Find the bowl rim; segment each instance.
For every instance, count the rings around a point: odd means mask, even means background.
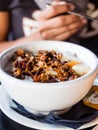
[[[3,70],[1,65],[1,61],[4,55],[5,55],[12,50],[18,47],[18,48],[24,46],[28,44],[28,42],[24,43],[25,44],[21,43],[17,45],[15,45],[7,49],[0,54],[0,73],[2,73],[2,77],[7,77],[11,79],[13,82],[13,80],[17,82],[18,85],[18,83],[21,84],[19,83],[23,84],[22,83],[29,86],[31,85],[33,87],[32,85],[35,84],[39,86],[40,84],[41,86],[40,87],[43,85],[48,85],[53,84],[54,85],[61,84],[59,85],[68,84],[70,83],[71,85],[73,82],[77,82],[83,80],[87,78],[91,75],[96,72],[97,75],[98,71],[98,59],[96,55],[93,53],[95,52],[93,52],[87,48],[84,47],[80,45],[76,44],[70,42],[62,41],[58,41],[54,40],[56,41],[50,40],[43,40],[41,41],[35,41],[29,42],[29,44],[33,44],[33,42],[37,42],[35,43],[41,42],[39,43],[44,42],[58,42],[66,44],[64,43],[67,42],[65,43],[69,44],[73,46],[77,46],[81,47],[81,50],[83,48],[84,49],[93,55],[94,59],[96,60],[96,64],[95,68],[94,68],[89,72],[86,74],[76,79],[68,81],[54,82],[55,83],[51,82],[53,83],[47,83],[35,82],[31,81],[33,82],[27,82],[26,80],[22,80],[14,77],[4,71]]]

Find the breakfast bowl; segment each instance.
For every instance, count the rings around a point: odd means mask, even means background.
[[[34,41],[30,43],[21,44],[14,46],[8,49],[1,53],[0,58],[0,78],[2,85],[4,89],[12,99],[23,106],[27,109],[33,112],[43,113],[47,113],[51,111],[55,111],[57,112],[65,110],[66,111],[67,110],[84,98],[84,97],[88,92],[92,86],[93,83],[96,77],[98,70],[98,61],[96,55],[92,52],[86,48],[83,47],[72,43],[60,41]],[[38,82],[40,81],[35,82],[29,78],[24,79],[20,79],[11,75],[8,71],[9,69],[14,70],[12,65],[13,65],[11,60],[19,49],[25,50],[35,54],[40,50],[45,50],[49,51],[54,50],[60,54],[60,53],[64,55],[63,58],[62,62],[70,61],[73,60],[80,63],[82,60],[82,64],[84,64],[90,70],[86,72],[86,73],[79,77],[71,80],[62,81],[54,82]],[[77,66],[76,69],[77,70],[81,73],[81,67]],[[83,72],[86,69],[84,68]],[[74,55],[75,57],[72,56]]]

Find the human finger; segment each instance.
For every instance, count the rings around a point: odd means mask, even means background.
[[[35,11],[32,15],[32,16],[39,20],[46,20],[61,14],[64,13],[69,12],[67,11],[72,11],[74,8],[75,7],[71,4],[67,3],[63,1],[61,2],[57,2],[57,4],[53,4],[49,7],[42,11],[41,12],[39,16],[38,15]]]
[[[74,34],[79,31],[80,28],[76,29],[74,29],[64,33],[58,35],[51,38],[53,40],[65,40],[72,36]]]
[[[38,27],[40,30],[46,30],[50,29],[57,28],[70,25],[71,24],[77,21],[81,21],[84,19],[77,16],[69,14],[70,15],[63,16],[65,15],[61,16],[55,17],[46,21],[43,21],[39,22]]]
[[[81,21],[83,22],[79,22],[79,21],[71,24],[67,26],[65,26],[58,28],[50,29],[46,31],[42,31],[42,34],[45,39],[49,39],[50,38],[61,34],[69,31],[74,29],[78,29],[77,30],[81,28],[86,24],[86,20]]]
[[[73,23],[66,26],[66,30],[72,30],[78,28],[76,29],[81,28],[87,23],[87,20],[85,19],[79,19],[78,21],[74,22]]]
[[[37,19],[39,18],[42,11],[40,10],[35,10],[34,12],[33,10],[32,17],[32,18],[36,20]]]
[[[71,30],[77,29],[78,31],[78,29],[83,27],[86,22],[85,20],[82,22],[78,21],[78,22],[73,23],[69,25],[57,28],[50,29],[45,31],[40,31],[42,36],[43,36],[44,39],[52,39],[50,38],[54,37],[58,35],[62,35],[60,34],[65,33]]]

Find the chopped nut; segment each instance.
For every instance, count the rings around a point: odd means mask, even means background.
[[[24,55],[24,50],[22,49],[18,49],[16,53],[18,54],[16,55],[23,57]]]
[[[62,60],[63,56],[64,58],[63,54],[57,53],[57,52],[53,50],[49,51],[45,50],[39,50],[36,54],[30,53],[32,52],[25,51],[21,49],[20,49],[16,51],[14,55],[13,66],[12,64],[13,68],[12,71],[9,73],[13,76],[20,79],[24,79],[28,77],[31,77],[34,82],[48,82],[48,83],[64,81],[71,80],[73,80],[83,75],[76,74],[69,63],[70,61]]]

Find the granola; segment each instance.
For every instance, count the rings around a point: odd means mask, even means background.
[[[33,81],[33,82],[37,82],[50,83],[64,81],[73,80],[78,78],[83,75],[81,75],[75,72],[72,68],[74,65],[79,64],[81,63],[77,61],[63,60],[62,60],[64,56],[63,55],[62,53],[57,53],[56,51],[52,50],[51,51],[45,50],[40,50],[35,54],[28,51],[26,51],[22,49],[19,49],[14,53],[13,58],[13,70],[10,71],[10,74],[15,77],[21,79],[26,79],[26,77],[30,77]]]

